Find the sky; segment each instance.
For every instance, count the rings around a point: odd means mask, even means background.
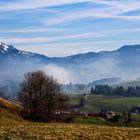
[[[135,44],[140,44],[140,0],[0,0],[0,41],[9,44],[13,45],[18,49],[37,53],[44,54],[51,57],[58,56],[66,56],[79,53],[84,53],[93,51],[96,52],[106,50],[114,50],[119,48],[124,45]]]

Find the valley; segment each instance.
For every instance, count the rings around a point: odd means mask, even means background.
[[[91,139],[95,140],[102,139],[106,140],[110,140],[110,138],[113,138],[113,140],[125,139],[136,140],[140,139],[140,128],[128,127],[111,126],[111,124],[107,126],[107,125],[104,121],[99,118],[87,118],[85,123],[85,119],[83,118],[75,120],[76,124],[75,122],[69,124],[63,123],[40,123],[30,122],[25,120],[20,117],[19,113],[23,108],[20,106],[14,103],[12,103],[1,98],[0,99],[0,138],[1,140],[10,139],[18,140],[29,139],[45,139],[49,140],[56,139],[56,140],[63,139],[80,139],[87,140]],[[73,98],[72,99],[73,104],[75,102]],[[112,131],[113,128],[113,133]]]

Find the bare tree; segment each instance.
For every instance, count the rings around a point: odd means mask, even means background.
[[[36,121],[51,121],[55,116],[55,112],[59,110],[63,110],[67,107],[66,106],[68,99],[68,97],[62,93],[61,86],[56,79],[55,81],[52,76],[49,76],[45,74],[45,73],[41,71],[36,71],[38,72],[29,72],[25,74],[23,82],[21,84],[21,90],[19,94],[19,98],[23,105],[27,110],[28,112],[28,116],[32,119]]]

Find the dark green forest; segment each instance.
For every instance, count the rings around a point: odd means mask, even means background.
[[[114,87],[114,88],[108,85],[95,85],[95,86],[94,90],[92,86],[91,89],[91,94],[100,95],[112,95],[110,96],[114,95],[116,96],[131,97],[140,97],[140,86],[130,86],[126,88],[122,87],[124,86],[120,86]]]

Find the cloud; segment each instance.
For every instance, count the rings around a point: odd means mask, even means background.
[[[78,40],[83,39],[80,42],[85,39],[93,39],[103,37],[107,37],[124,33],[140,33],[140,28],[123,28],[125,29],[120,29],[104,30],[92,32],[80,33],[72,33],[71,35],[69,34],[56,35],[49,37],[51,36],[41,37],[42,36],[38,37],[22,38],[15,37],[17,38],[3,37],[1,35],[1,39],[5,42],[7,42],[13,44],[19,45],[23,44],[27,45],[32,44],[47,43],[47,44],[51,43],[56,44],[61,42],[64,43],[66,39],[68,43],[68,40],[72,41],[71,40],[76,40],[78,43]],[[55,32],[55,29],[25,29],[21,30],[23,29],[19,30],[10,30],[0,31],[3,32],[8,32],[15,33],[13,32],[20,33],[26,33],[43,32]],[[61,33],[62,32],[67,32],[70,30],[68,29],[64,29],[60,30],[58,29],[57,31]],[[104,43],[104,41],[97,41],[93,41],[92,45],[95,42],[95,44]],[[74,41],[73,44],[76,44]],[[109,39],[108,41],[110,41]]]
[[[46,19],[42,20],[42,24],[43,23],[46,25],[54,25],[61,24],[74,21],[83,19],[91,17],[100,18],[111,18],[115,16],[111,13],[105,13],[104,11],[108,11],[109,12],[109,9],[108,8],[104,8],[103,10],[102,8],[102,11],[98,9],[90,9],[88,10],[86,9],[79,11],[80,10],[76,11],[72,12],[72,11],[66,13],[60,14],[56,17],[51,18],[46,20],[44,20]]]
[[[42,33],[47,32],[45,33],[54,32],[61,32],[65,31],[65,29],[51,28],[46,29],[42,28],[25,28],[23,29],[10,29],[6,30],[8,29],[2,30],[0,32],[3,33]]]
[[[140,19],[140,17],[135,15],[130,15],[132,16],[125,15],[126,13],[131,12],[138,10],[140,10],[140,2],[138,1],[124,1],[126,2],[118,1],[110,1],[104,0],[106,1],[100,0],[91,1],[90,2],[98,4],[102,4],[107,5],[106,7],[102,6],[100,8],[96,7],[92,7],[92,5],[89,9],[89,7],[83,9],[71,10],[70,8],[70,10],[66,12],[62,12],[57,15],[56,17],[52,17],[52,18],[45,20],[45,19],[41,22],[44,23],[46,25],[53,25],[62,24],[66,23],[83,19],[88,18],[102,18],[115,19],[131,21],[139,21]]]
[[[72,72],[71,71],[61,67],[54,64],[48,64],[50,65],[43,66],[41,69],[49,75],[50,75],[57,79],[60,83],[67,84],[68,84],[72,81],[74,81],[74,77]]]
[[[54,0],[50,0],[52,1],[46,0],[40,0],[42,1],[34,0],[26,0],[22,1],[18,0],[17,1],[5,2],[0,2],[0,11],[2,12],[6,11],[25,10],[34,10],[42,8],[55,7],[63,5],[75,4],[80,3],[90,3],[90,5],[95,4],[102,5],[102,7],[98,8],[98,7],[96,8],[91,6],[89,10],[89,7],[76,11],[72,11],[71,9],[69,13],[61,12],[59,10],[55,10],[55,13],[58,13],[59,20],[57,17],[57,16],[51,19],[50,20],[49,22],[53,24],[55,20],[57,22],[54,24],[57,24],[70,21],[75,20],[91,17],[102,18],[115,18],[123,20],[139,20],[139,19],[136,15],[130,16],[121,15],[128,12],[137,11],[135,10],[140,10],[140,2],[137,0],[127,0],[123,1],[107,0],[60,0],[62,1]],[[104,8],[103,4],[107,6]],[[59,18],[62,16],[63,16],[63,18]]]
[[[43,19],[42,22],[43,23],[46,25],[54,25],[61,24],[74,21],[83,19],[88,18],[116,18],[120,12],[120,9],[119,8],[115,6],[115,7],[110,6],[98,8],[99,7],[95,7],[89,6],[91,7],[86,7],[79,9],[74,10],[70,9],[69,10],[65,12],[61,11],[61,13],[59,13],[54,17],[47,19]],[[94,1],[93,2],[94,4]]]
[[[59,0],[61,1],[55,0],[40,0],[42,1],[36,0],[26,0],[22,1],[18,0],[19,1],[9,2],[0,2],[0,11],[6,11],[21,10],[25,10],[36,9],[50,7],[63,5],[74,4],[79,3],[92,1],[90,0]]]

